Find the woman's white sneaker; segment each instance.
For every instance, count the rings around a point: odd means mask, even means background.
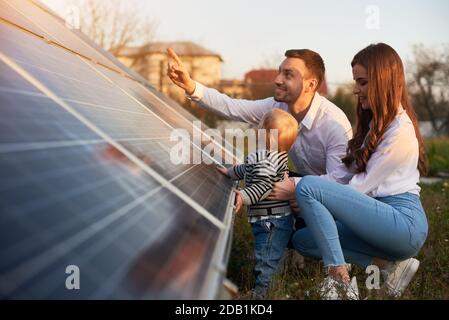
[[[419,267],[420,262],[417,259],[411,258],[405,260],[396,262],[392,267],[387,270],[381,270],[386,280],[384,284],[387,293],[392,296],[397,297],[401,296],[404,291],[412,279]]]

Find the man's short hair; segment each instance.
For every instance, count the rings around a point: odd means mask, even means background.
[[[303,60],[307,69],[309,70],[311,74],[317,78],[318,82],[317,90],[324,79],[325,71],[325,67],[324,62],[320,55],[312,50],[306,49],[290,49],[285,52],[285,57],[290,58],[298,58]]]

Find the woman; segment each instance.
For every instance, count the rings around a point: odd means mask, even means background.
[[[403,64],[395,50],[386,44],[378,43],[367,47],[356,54],[351,64],[355,84],[354,93],[358,96],[356,132],[353,139],[349,141],[346,156],[339,167],[330,174],[318,177],[306,176],[296,186],[296,199],[307,228],[297,231],[293,237],[293,244],[301,254],[321,258],[329,274],[322,289],[328,290],[323,298],[337,298],[336,286],[345,288],[349,298],[358,298],[358,291],[351,286],[346,261],[365,267],[372,265],[377,265],[386,278],[385,287],[390,294],[397,296],[401,294],[411,280],[419,265],[419,261],[413,258],[423,245],[427,236],[427,220],[419,198],[419,176],[426,173],[426,157],[422,138],[420,134],[415,113],[408,100]]]

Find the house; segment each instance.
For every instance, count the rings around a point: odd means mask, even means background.
[[[220,82],[220,86],[219,88],[221,92],[227,95],[232,98],[239,99],[246,99],[249,97],[249,93],[247,84],[242,80],[233,79],[231,80],[221,80]]]
[[[183,42],[153,42],[140,47],[129,47],[121,50],[117,56],[120,61],[140,74],[145,78],[157,89],[173,98],[182,104],[185,100],[184,91],[173,84],[166,75],[168,60],[166,52],[169,47],[173,49],[181,59],[188,70],[192,78],[208,86],[218,88],[221,80],[221,68],[223,61],[220,55],[192,42],[187,41]]]
[[[256,70],[251,70],[244,75],[244,81],[247,85],[250,99],[262,99],[268,97],[274,96],[274,90],[275,86],[274,81],[278,74],[278,70],[274,69],[258,69]]]

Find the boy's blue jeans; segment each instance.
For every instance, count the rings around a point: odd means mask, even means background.
[[[273,275],[276,271],[293,231],[293,224],[294,222],[292,214],[279,218],[271,218],[264,220],[260,220],[251,224],[253,233],[255,238],[255,253],[256,259],[255,272],[256,278],[254,292],[261,296],[265,295],[269,286]]]
[[[406,259],[416,255],[424,243],[427,236],[428,228],[427,220],[418,195],[407,193],[379,198],[372,198],[355,190],[351,187],[328,181],[320,177],[306,176],[298,184],[296,188],[296,198],[302,216],[306,223],[307,227],[296,232],[293,237],[293,245],[302,255],[322,258],[325,266],[336,266],[343,265],[345,261],[356,264],[365,268],[372,263],[372,259],[376,257],[391,261]]]

